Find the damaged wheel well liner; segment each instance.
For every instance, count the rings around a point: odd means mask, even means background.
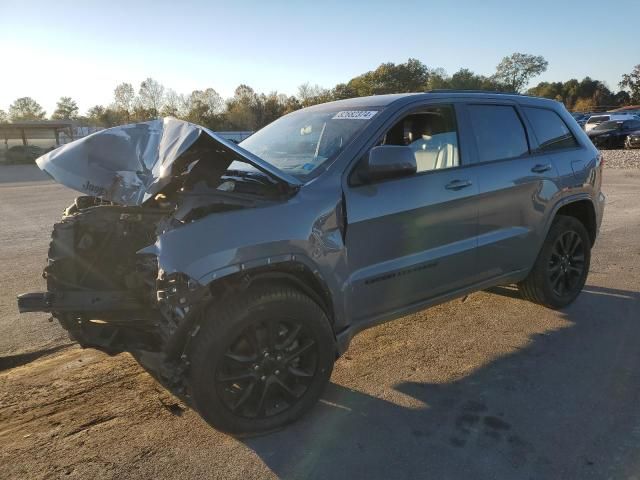
[[[206,320],[202,312],[216,303],[228,301],[230,297],[265,284],[277,284],[290,286],[300,291],[308,296],[322,308],[333,327],[335,323],[335,313],[329,289],[320,275],[314,272],[305,264],[295,261],[289,261],[270,265],[258,267],[229,275],[215,280],[208,284],[209,295],[207,295],[206,301],[199,305],[197,314],[193,315],[175,332],[166,349],[169,358],[179,356],[188,355],[190,338],[196,335],[202,322]]]

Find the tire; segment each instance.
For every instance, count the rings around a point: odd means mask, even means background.
[[[330,378],[336,356],[335,336],[324,310],[310,298],[293,287],[277,285],[252,288],[218,306],[213,305],[207,310],[200,330],[192,342],[191,364],[188,381],[195,408],[208,423],[217,429],[238,436],[244,436],[265,433],[276,430],[298,419],[313,407],[323,392]]]
[[[558,215],[554,220],[534,265],[527,277],[518,286],[521,296],[525,299],[552,309],[560,309],[572,303],[577,297],[585,284],[589,269],[591,252],[591,241],[585,227],[580,221],[573,217]]]

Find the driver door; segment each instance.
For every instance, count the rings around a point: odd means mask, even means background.
[[[351,273],[349,281],[349,309],[351,317],[357,321],[408,309],[430,299],[459,289],[471,283],[476,251],[477,209],[475,199],[478,190],[474,167],[466,165],[461,155],[456,109],[452,104],[425,107],[404,117],[389,129],[380,143],[409,145],[415,152],[418,171],[414,175],[366,184],[351,183],[345,190],[348,225],[346,236],[347,255]]]

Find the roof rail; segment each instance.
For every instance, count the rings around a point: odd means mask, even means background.
[[[522,94],[515,92],[494,91],[490,90],[465,89],[464,89],[434,89],[425,91],[425,93],[482,93],[489,94],[512,95],[518,95],[522,96]]]

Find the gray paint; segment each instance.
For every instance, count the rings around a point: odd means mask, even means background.
[[[300,186],[296,194],[283,201],[247,209],[213,214],[160,235],[156,244],[142,251],[158,255],[159,266],[165,273],[182,272],[203,285],[259,266],[298,262],[316,274],[331,293],[335,328],[343,350],[356,330],[491,285],[523,279],[533,264],[556,210],[565,203],[586,198],[593,204],[599,226],[605,199],[600,193],[599,159],[597,150],[562,105],[554,101],[517,95],[454,93],[427,93],[376,96],[341,101],[309,108],[320,109],[338,106],[346,108],[385,107],[321,175]],[[461,166],[449,169],[432,171],[367,185],[351,185],[349,175],[358,160],[373,146],[381,134],[402,116],[424,106],[440,103],[455,104],[460,136]],[[580,144],[576,149],[479,164],[465,109],[466,102],[538,106],[556,111],[567,123]],[[520,112],[530,137],[531,147],[537,146],[524,112]],[[455,191],[445,187],[453,181],[465,182],[468,186]],[[273,175],[295,184],[294,179],[269,171]],[[534,172],[538,165],[549,165],[548,171]],[[263,166],[259,158],[248,157],[251,162]]]

